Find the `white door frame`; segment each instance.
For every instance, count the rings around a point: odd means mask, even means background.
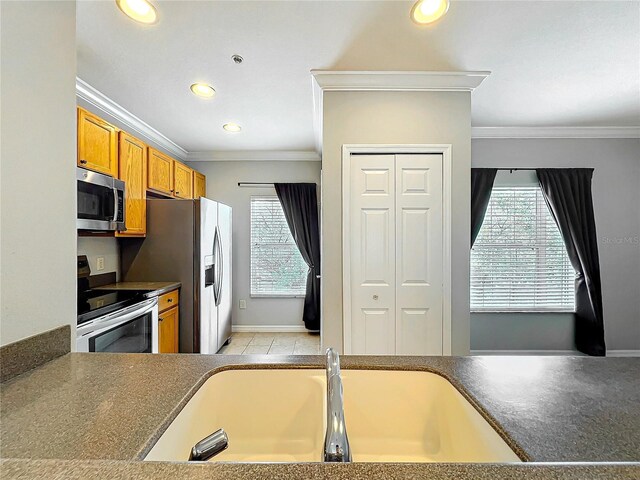
[[[451,355],[451,305],[452,301],[451,288],[451,182],[452,178],[451,171],[452,144],[412,144],[408,145],[378,144],[344,144],[342,148],[342,261],[343,303],[343,350],[345,354],[351,354],[351,280],[350,270],[351,262],[350,239],[351,159],[351,154],[441,154],[443,158],[443,279],[443,306],[443,342],[442,349],[443,355]]]

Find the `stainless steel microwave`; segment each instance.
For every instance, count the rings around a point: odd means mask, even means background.
[[[125,216],[124,205],[125,183],[113,177],[77,167],[77,230],[104,231],[125,231]]]

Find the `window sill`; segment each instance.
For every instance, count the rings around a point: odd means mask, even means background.
[[[306,295],[300,295],[278,294],[252,294],[251,293],[250,298],[259,298],[263,299],[270,298],[278,299],[287,298],[299,298],[304,299]]]
[[[522,309],[518,310],[470,310],[470,313],[475,314],[491,313],[492,314],[498,313],[499,314],[515,314],[513,313],[522,314],[530,313],[535,314],[546,314],[544,313],[553,314],[575,314],[575,311],[571,310],[527,310]]]

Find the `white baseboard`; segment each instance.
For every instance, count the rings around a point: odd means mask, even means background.
[[[535,356],[586,356],[582,353],[574,350],[471,350],[470,354],[474,356],[481,355],[515,355],[524,356],[528,355]],[[640,350],[608,350],[606,357],[640,357]]]
[[[238,333],[242,332],[263,333],[290,333],[307,332],[308,330],[302,325],[282,325],[278,326],[266,325],[232,325],[232,331]]]
[[[607,352],[607,356],[610,357],[640,357],[640,350],[608,350]]]
[[[525,356],[529,355],[532,356],[547,355],[558,356],[585,355],[580,352],[572,350],[471,350],[470,354],[474,356],[479,355],[503,355],[510,356],[514,355]]]

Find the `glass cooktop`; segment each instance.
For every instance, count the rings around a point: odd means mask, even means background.
[[[136,303],[144,299],[144,292],[128,290],[89,290],[78,295],[78,312],[77,323],[80,324]]]

